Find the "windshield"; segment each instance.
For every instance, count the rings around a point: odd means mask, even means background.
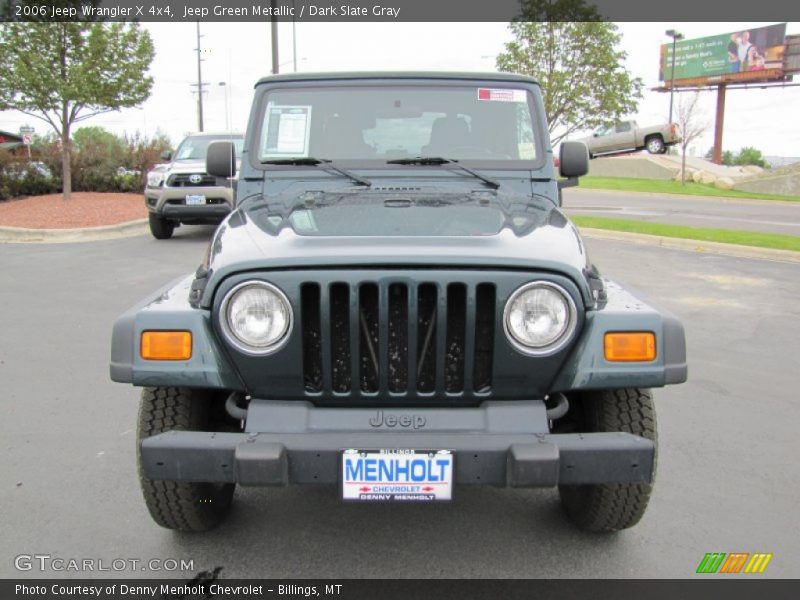
[[[176,151],[175,156],[175,160],[205,160],[208,146],[211,142],[223,140],[233,142],[235,147],[237,157],[241,156],[243,148],[243,136],[218,136],[192,136],[185,138]]]
[[[471,86],[408,86],[382,87],[352,86],[333,88],[302,88],[271,91],[264,102],[258,153],[261,161],[298,157],[314,157],[335,160],[368,159],[384,161],[422,156],[485,161],[531,161],[537,159],[539,149],[532,114],[532,96],[527,90]]]

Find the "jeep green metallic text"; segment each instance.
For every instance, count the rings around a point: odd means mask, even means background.
[[[560,210],[560,189],[588,171],[587,146],[570,141],[560,146],[561,181],[557,181],[539,85],[528,77],[507,74],[345,73],[275,75],[257,83],[241,158],[230,142],[214,142],[208,148],[206,172],[221,179],[239,175],[235,209],[219,226],[196,273],[175,281],[123,315],[114,326],[111,363],[111,379],[143,387],[138,430],[139,473],[146,503],[157,524],[179,530],[205,530],[218,524],[230,507],[236,485],[324,484],[336,486],[343,501],[447,501],[464,485],[557,486],[566,515],[584,530],[611,531],[633,526],[645,512],[656,470],[656,421],[650,388],[684,382],[687,374],[683,325],[601,276],[588,257],[578,230]]]

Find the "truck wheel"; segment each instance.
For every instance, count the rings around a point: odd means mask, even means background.
[[[168,430],[217,430],[211,417],[214,408],[211,394],[205,391],[170,387],[143,388],[139,413],[137,451],[138,473],[145,502],[151,516],[156,523],[165,528],[184,531],[207,531],[220,523],[227,513],[231,504],[235,484],[194,483],[148,479],[144,476],[140,454],[140,443],[142,439]]]
[[[646,139],[646,147],[647,151],[651,154],[661,154],[665,152],[666,148],[663,139],[659,136],[654,136]]]
[[[609,532],[629,528],[639,522],[645,512],[652,489],[652,484],[597,484],[574,486],[559,486],[562,507],[571,521],[583,530],[594,532]],[[656,419],[651,392],[646,389],[631,388],[588,392],[570,400],[571,407],[566,419],[571,419],[579,432],[628,432],[651,440],[657,444]]]
[[[173,222],[158,216],[158,215],[151,213],[149,215],[149,225],[152,235],[158,240],[168,239],[172,236],[175,226]]]

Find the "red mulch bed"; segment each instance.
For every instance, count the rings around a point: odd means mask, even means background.
[[[72,192],[70,201],[64,201],[62,194],[55,194],[0,201],[0,226],[40,229],[57,229],[95,227],[111,225],[147,218],[147,212],[142,194],[79,192]]]

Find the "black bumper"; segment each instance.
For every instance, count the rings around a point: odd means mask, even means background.
[[[626,433],[554,434],[542,432],[542,418],[546,432],[546,419],[542,402],[490,403],[478,409],[440,409],[414,410],[414,416],[421,416],[428,431],[412,430],[413,417],[409,417],[409,430],[376,430],[368,424],[371,411],[364,409],[318,409],[302,403],[259,402],[262,406],[248,420],[248,428],[264,425],[274,430],[237,433],[170,431],[144,439],[141,443],[141,459],[145,477],[156,480],[224,482],[246,485],[286,485],[290,483],[317,483],[334,484],[340,481],[341,453],[343,449],[448,449],[455,453],[455,483],[521,487],[605,483],[650,483],[653,474],[655,447],[652,441]],[[382,412],[400,417],[409,411],[390,409]]]
[[[219,223],[230,213],[231,207],[226,203],[221,204],[201,205],[193,205],[165,204],[159,214],[163,217],[181,222],[192,221],[214,223]]]

